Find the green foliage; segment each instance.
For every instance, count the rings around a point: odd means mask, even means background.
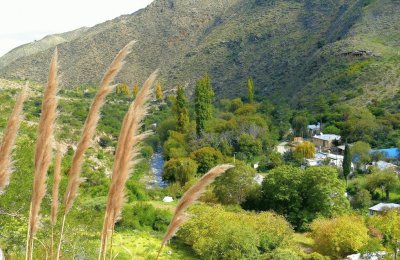
[[[365,185],[368,190],[372,193],[374,193],[376,189],[380,189],[382,192],[382,198],[384,193],[388,202],[390,198],[389,196],[391,191],[395,190],[399,185],[399,178],[397,174],[393,170],[389,169],[383,170],[373,169],[372,174],[371,174],[366,177],[366,181]]]
[[[171,183],[172,182],[176,182],[180,184],[182,187],[187,182],[194,178],[197,172],[198,165],[197,165],[195,161],[190,158],[175,158],[166,162],[164,166],[163,173],[163,179],[164,179]]]
[[[350,150],[352,157],[352,161],[355,162],[356,165],[358,169],[362,166],[360,165],[364,165],[370,162],[371,158],[370,156],[370,152],[371,148],[369,144],[362,141],[358,141],[352,145]]]
[[[361,189],[359,190],[358,190],[352,199],[351,202],[352,207],[356,209],[366,209],[372,205],[371,195],[369,191],[365,189]]]
[[[339,259],[356,252],[363,248],[369,241],[368,230],[362,218],[358,216],[346,215],[330,219],[316,219],[311,225],[311,235],[315,242],[315,249],[321,254],[330,256],[335,259]]]
[[[174,109],[177,117],[177,128],[179,132],[184,133],[188,130],[189,125],[189,121],[188,104],[184,89],[182,86],[179,86],[177,90],[176,100]]]
[[[340,132],[341,130],[335,126],[331,125],[328,126],[323,129],[323,133],[326,134],[333,134],[340,135]]]
[[[173,131],[169,131],[169,136],[168,140],[164,143],[163,148],[163,154],[165,159],[167,159],[183,157],[187,156],[188,152],[186,151],[188,150],[185,135],[181,133]]]
[[[330,217],[347,211],[349,206],[348,202],[344,195],[345,193],[345,188],[343,184],[337,177],[338,173],[334,168],[328,167],[312,167],[305,170],[290,166],[281,166],[270,171],[266,176],[262,184],[262,189],[261,208],[265,210],[273,210],[278,213],[287,216],[288,221],[298,230],[303,230],[307,229],[307,224],[318,216]]]
[[[288,247],[291,243],[293,231],[290,226],[283,218],[272,213],[267,212],[259,214],[240,212],[231,212],[225,211],[221,206],[209,207],[196,207],[192,212],[194,215],[181,229],[178,233],[178,237],[184,240],[187,244],[191,245],[195,252],[202,258],[209,259],[213,258],[224,259],[255,259],[260,257],[264,254],[273,252],[279,248],[283,248]]]
[[[237,139],[237,144],[238,158],[243,159],[251,159],[255,156],[259,155],[261,153],[262,149],[262,144],[260,140],[251,135],[244,133],[240,135],[238,141]]]
[[[223,162],[223,156],[221,152],[211,147],[204,147],[194,151],[190,155],[192,159],[196,161],[198,165],[198,172],[199,174],[203,174],[207,172],[212,168],[217,165]]]
[[[252,78],[249,78],[247,81],[248,98],[250,104],[251,102],[251,105],[254,101],[254,82]]]
[[[399,243],[400,237],[400,215],[398,211],[394,210],[385,211],[383,215],[373,216],[368,219],[368,223],[371,227],[375,229],[374,232],[375,237],[378,238],[387,249],[392,252],[396,252],[400,247]]]
[[[361,140],[367,142],[372,142],[373,138],[374,131],[377,129],[377,125],[375,116],[368,110],[364,108],[353,107],[346,112],[346,119],[343,126],[342,136],[350,142],[353,142]]]
[[[352,162],[351,157],[351,153],[349,145],[346,142],[345,146],[344,157],[342,165],[343,171],[343,175],[346,181],[346,185],[347,187],[348,176],[350,175],[351,171],[351,166]]]
[[[116,224],[117,231],[120,230],[126,229],[149,230],[162,231],[162,232],[166,231],[172,216],[170,212],[166,210],[162,210],[154,208],[151,204],[143,203],[136,203],[134,204],[125,206],[122,213],[122,217]]]
[[[300,115],[295,117],[294,117],[292,121],[292,125],[294,132],[295,136],[298,136],[303,137],[307,136],[307,131],[308,131],[307,127],[308,125],[308,121],[306,117]]]
[[[214,185],[214,192],[220,203],[225,204],[240,204],[244,202],[246,198],[249,194],[255,187],[254,177],[256,173],[254,169],[248,165],[241,163],[235,164],[235,168],[229,170],[215,180]]]
[[[196,133],[200,136],[205,127],[205,122],[212,117],[212,99],[214,94],[208,74],[206,74],[203,78],[197,81],[196,84],[194,96],[194,101],[196,117]]]
[[[262,158],[260,161],[258,170],[262,172],[265,171],[270,170],[277,167],[282,165],[284,163],[283,158],[283,157],[280,153],[273,151],[268,155]]]

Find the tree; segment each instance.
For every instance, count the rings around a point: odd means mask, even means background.
[[[386,248],[389,248],[395,255],[396,260],[398,252],[400,245],[400,213],[396,210],[388,210],[381,215],[373,216],[368,219],[368,224],[379,231],[380,233],[378,237]]]
[[[315,242],[314,248],[321,254],[330,256],[334,259],[343,259],[343,257],[358,251],[366,245],[369,241],[368,230],[361,216],[344,215],[331,219],[316,219],[311,225],[311,236]]]
[[[249,103],[254,103],[254,83],[252,78],[248,78],[247,83],[248,95]]]
[[[399,180],[398,176],[394,171],[390,169],[382,170],[374,169],[372,174],[368,175],[366,178],[366,188],[372,193],[377,189],[381,189],[382,193],[382,198],[384,193],[386,195],[386,199],[388,202],[390,192],[397,188],[399,185]]]
[[[179,86],[177,90],[176,100],[174,108],[175,112],[177,116],[177,127],[179,132],[184,133],[186,132],[189,125],[189,121],[188,104],[184,89],[182,86]]]
[[[132,97],[135,99],[140,89],[139,84],[136,83],[133,87],[132,93]]]
[[[360,189],[362,190],[358,190],[356,194],[354,196],[351,201],[351,205],[356,209],[365,209],[371,206],[372,202],[371,197],[371,195],[369,191],[365,189]]]
[[[371,142],[373,139],[373,135],[376,130],[378,125],[375,117],[368,109],[357,107],[350,107],[345,113],[345,122],[343,125],[342,133],[342,137],[349,140],[351,143],[358,140],[362,140],[366,142]]]
[[[351,171],[351,159],[350,148],[348,144],[346,142],[345,146],[344,157],[342,165],[343,171],[343,175],[345,179],[346,183],[346,188],[348,185],[348,176],[350,175]]]
[[[296,153],[303,158],[314,158],[315,156],[315,146],[313,143],[306,141],[300,144],[296,147],[295,152]]]
[[[371,159],[370,152],[371,148],[369,144],[365,142],[361,141],[357,141],[359,142],[354,143],[350,149],[352,157],[352,161],[356,163],[357,169],[360,169],[361,165],[364,165],[368,163]]]
[[[182,186],[184,186],[186,182],[187,182],[194,178],[196,174],[197,170],[197,165],[195,161],[190,158],[175,158],[166,162],[164,166],[163,175],[163,179],[166,180],[171,183],[176,182],[177,182]]]
[[[336,168],[327,166],[322,166],[320,167],[310,167],[305,170],[302,180],[301,189],[300,193],[302,194],[303,198],[304,211],[307,213],[303,215],[308,217],[310,221],[318,216],[331,217],[337,214],[341,214],[345,212],[349,209],[349,203],[345,195],[346,189],[344,183],[338,179],[338,171]]]
[[[237,145],[236,150],[244,157],[246,157],[242,159],[250,159],[255,156],[259,155],[262,151],[262,144],[260,140],[256,138],[251,135],[244,133],[242,133],[237,141]]]
[[[221,152],[211,147],[204,147],[199,149],[192,152],[191,154],[191,158],[197,162],[199,167],[198,168],[198,173],[203,174],[207,172],[213,167],[217,165],[223,161],[223,156]]]
[[[306,117],[299,115],[297,116],[295,116],[292,121],[292,125],[294,132],[295,136],[299,136],[303,137],[307,135],[307,131],[308,121]]]
[[[298,230],[303,230],[307,229],[307,224],[318,216],[330,217],[347,211],[349,207],[348,201],[345,196],[345,186],[337,177],[338,173],[336,169],[331,167],[311,167],[304,170],[297,167],[287,166],[281,166],[270,171],[266,176],[262,184],[262,196],[261,201],[262,209],[267,210],[273,210],[279,214],[285,215],[290,223]]]
[[[299,218],[301,209],[303,206],[300,191],[301,183],[304,172],[300,167],[284,166],[278,167],[268,172],[262,184],[262,196],[261,200],[262,210],[272,210],[282,215],[285,215],[290,223],[296,227],[302,224]]]
[[[222,204],[240,204],[244,202],[248,194],[253,190],[255,185],[254,178],[256,174],[255,170],[251,167],[246,165],[243,163],[238,163],[235,167],[229,170],[219,177],[216,180],[214,184],[214,193],[218,199]]]
[[[157,101],[161,102],[163,99],[163,94],[161,82],[158,82],[156,87],[155,94]]]
[[[212,117],[212,98],[214,94],[208,74],[206,74],[203,78],[197,81],[196,84],[194,96],[195,109],[196,119],[196,133],[200,136],[205,127],[205,122]]]
[[[129,96],[130,95],[128,86],[124,83],[122,83],[116,87],[116,92],[117,94],[121,93],[127,96]]]

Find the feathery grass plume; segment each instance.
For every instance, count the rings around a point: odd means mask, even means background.
[[[64,195],[64,210],[60,235],[60,239],[58,247],[57,257],[56,260],[60,258],[62,238],[66,216],[69,212],[77,195],[78,188],[81,181],[80,176],[84,154],[90,145],[94,135],[100,116],[100,110],[104,103],[106,96],[112,92],[114,86],[110,86],[110,84],[123,66],[125,57],[130,53],[131,48],[135,41],[131,41],[118,53],[103,77],[98,91],[92,103],[87,117],[83,127],[82,133],[72,160],[71,168],[70,168],[67,188]]]
[[[7,127],[6,127],[2,141],[0,149],[0,195],[4,190],[7,185],[8,185],[10,176],[12,172],[12,162],[11,157],[12,149],[14,145],[20,124],[22,114],[23,104],[27,96],[28,82],[22,90],[15,104],[12,112],[8,121]]]
[[[55,158],[54,167],[53,185],[52,196],[51,216],[50,220],[51,226],[51,254],[52,260],[54,257],[54,252],[53,254],[54,244],[54,226],[56,225],[58,208],[59,204],[58,198],[59,196],[59,187],[61,179],[61,166],[63,153],[62,152],[61,146],[58,142],[57,147],[57,153]]]
[[[151,94],[151,88],[158,74],[158,69],[148,78],[139,92],[135,100],[131,105],[123,120],[115,156],[111,184],[109,190],[105,216],[104,219],[100,250],[99,259],[105,259],[106,255],[106,245],[110,232],[113,228],[116,221],[121,212],[124,199],[124,189],[126,181],[129,177],[129,173],[137,162],[133,160],[139,155],[137,148],[138,143],[144,139],[149,133],[139,134],[141,123],[148,110],[147,102]]]
[[[64,197],[65,211],[67,213],[69,212],[77,195],[77,190],[80,183],[80,173],[82,165],[84,153],[89,147],[95,133],[96,127],[100,117],[100,110],[104,103],[106,96],[113,90],[113,86],[109,86],[111,82],[123,66],[125,57],[130,53],[130,50],[135,41],[132,41],[125,46],[117,55],[106,72],[101,82],[100,87],[93,101],[83,128],[82,134],[76,150],[73,159],[69,173],[69,178],[66,192]]]
[[[173,217],[169,226],[163,238],[162,243],[160,248],[156,259],[158,259],[163,248],[167,242],[176,232],[185,220],[185,210],[197,200],[199,199],[201,195],[205,190],[207,186],[213,182],[215,178],[219,176],[226,171],[234,167],[233,165],[227,164],[222,164],[224,165],[219,165],[213,168],[207,173],[200,178],[200,180],[187,191],[185,193],[182,197],[177,206]]]
[[[39,214],[42,200],[46,191],[46,175],[51,161],[52,153],[52,145],[54,128],[54,124],[56,117],[56,112],[58,101],[56,97],[58,81],[57,80],[57,62],[58,56],[56,47],[51,60],[47,86],[44,92],[41,114],[38,127],[38,135],[35,150],[35,171],[33,185],[32,197],[31,201],[32,205],[29,218],[28,239],[28,245],[26,259],[32,259],[33,245],[33,239],[36,232],[39,219]]]

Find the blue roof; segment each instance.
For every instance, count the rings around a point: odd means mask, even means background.
[[[398,148],[389,148],[387,149],[383,149],[371,150],[371,153],[378,152],[382,153],[386,158],[396,158],[400,157],[400,149]]]

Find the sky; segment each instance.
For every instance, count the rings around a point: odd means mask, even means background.
[[[89,27],[114,18],[124,14],[130,14],[150,4],[154,0],[62,0],[4,0],[0,5],[0,57],[12,49],[18,46],[35,40],[39,40],[49,34],[60,33],[70,31],[85,26]]]

